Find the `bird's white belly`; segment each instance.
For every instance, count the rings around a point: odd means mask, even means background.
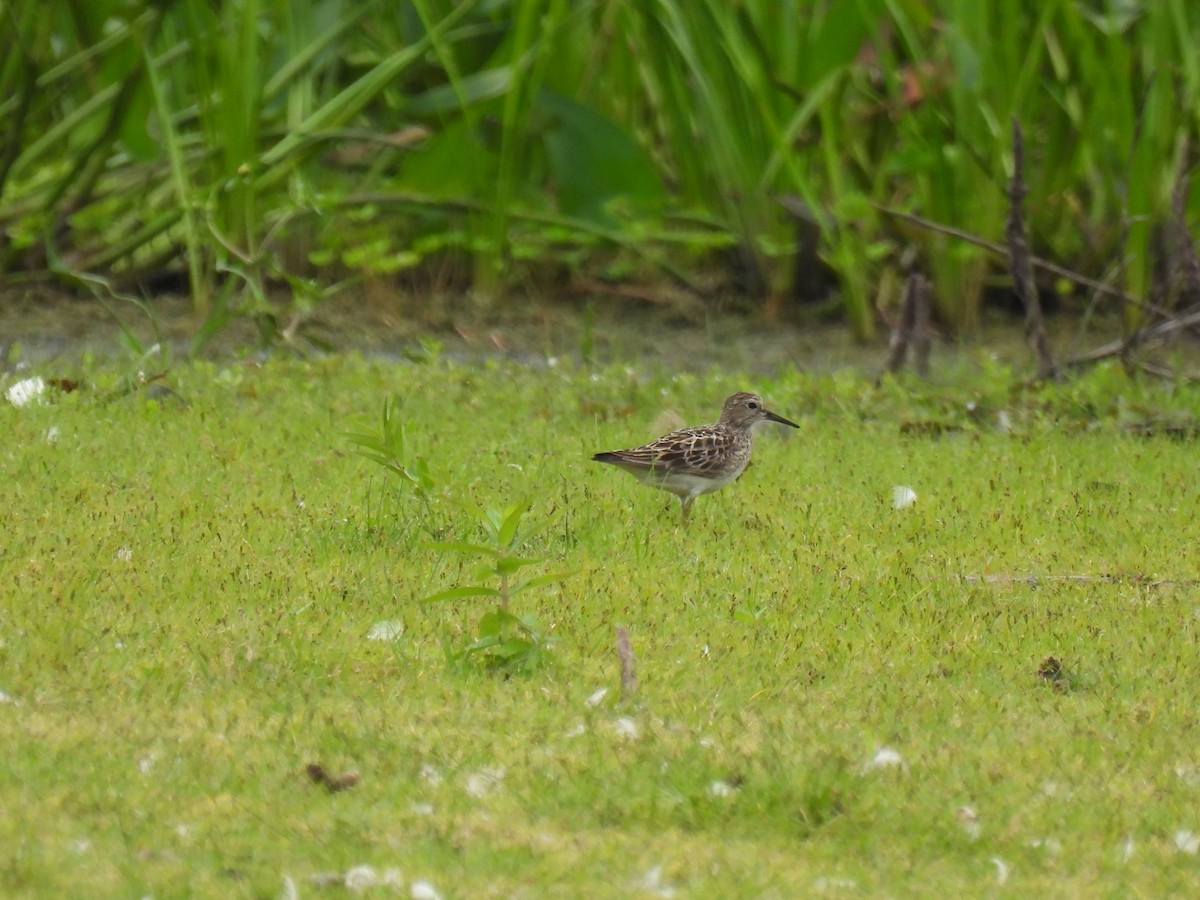
[[[646,485],[666,490],[680,497],[689,497],[694,498],[704,494],[716,491],[736,480],[745,469],[745,464],[715,477],[703,477],[691,474],[658,470],[650,470],[639,474],[639,480]]]

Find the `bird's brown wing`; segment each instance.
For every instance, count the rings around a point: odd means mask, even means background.
[[[733,440],[727,431],[709,426],[675,431],[640,447],[595,454],[592,459],[632,470],[644,471],[683,472],[700,475],[723,468],[720,463],[727,459]]]

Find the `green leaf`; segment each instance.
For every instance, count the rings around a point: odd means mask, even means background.
[[[544,140],[548,160],[556,183],[559,206],[564,213],[601,224],[615,224],[611,206],[619,198],[630,201],[641,210],[654,210],[661,206],[665,198],[662,182],[646,155],[628,132],[603,115],[564,96],[543,88],[537,96],[537,107],[554,123],[545,131]]]
[[[161,151],[161,144],[150,137],[147,127],[152,97],[146,84],[142,81],[133,90],[128,102],[127,114],[121,117],[120,134],[122,143],[138,161],[145,162],[155,159]]]
[[[387,448],[384,442],[377,436],[372,434],[344,432],[341,436],[349,442],[357,446],[363,447],[381,453],[386,452]]]
[[[480,619],[477,628],[478,637],[482,638],[487,637],[493,637],[498,638],[502,633],[504,629],[504,620],[497,614],[500,610],[494,609],[487,612]]]
[[[464,654],[478,653],[486,651],[495,646],[500,642],[500,638],[496,635],[489,635],[478,638],[464,649]]]
[[[531,613],[523,616],[515,616],[518,626],[529,634],[547,642],[554,640],[553,636],[544,633],[545,631],[539,619]]]
[[[533,577],[517,582],[510,586],[510,594],[515,594],[526,589],[556,583],[576,574],[576,570],[561,572],[549,573]]]
[[[495,645],[491,651],[491,655],[509,659],[529,651],[533,646],[529,641],[522,638],[514,637]]]
[[[372,450],[363,449],[354,451],[364,458],[388,468],[396,468],[395,461],[388,456]]]
[[[440,84],[408,99],[405,106],[406,112],[413,116],[428,116],[460,111],[465,106],[501,97],[511,88],[513,77],[511,65],[497,68],[485,69],[462,78],[458,84]]]
[[[541,558],[524,558],[512,556],[500,556],[496,564],[496,570],[498,574],[511,574],[529,565],[539,563],[543,561]]]
[[[482,138],[464,119],[450,121],[444,128],[435,132],[423,145],[421,153],[413,154],[407,158],[398,178],[399,185],[421,195],[439,198],[451,198],[483,196],[494,180],[497,163],[495,155]]]
[[[481,509],[478,511],[481,522],[494,543],[499,544],[499,535],[503,522],[503,513],[492,508]]]
[[[512,545],[517,535],[522,518],[529,507],[529,501],[520,501],[507,507],[502,514],[502,521],[497,528],[497,543],[505,548]]]
[[[511,627],[520,624],[520,619],[512,613],[504,609],[497,607],[488,612],[483,619],[492,619],[501,627]]]
[[[426,459],[418,459],[410,471],[410,476],[418,486],[427,491],[433,490],[434,484],[434,480],[428,466]]]

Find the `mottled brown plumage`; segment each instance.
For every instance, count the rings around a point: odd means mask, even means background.
[[[678,430],[640,447],[594,454],[593,460],[614,465],[629,472],[643,484],[669,491],[680,498],[684,522],[696,497],[719,489],[736,480],[750,462],[755,427],[763,422],[772,421],[794,427],[798,425],[766,409],[758,394],[740,392],[726,399],[719,421],[713,424]]]

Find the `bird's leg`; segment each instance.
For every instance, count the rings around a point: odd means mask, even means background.
[[[694,498],[684,496],[686,497],[681,497],[682,524],[686,526],[688,524],[690,509]]]

